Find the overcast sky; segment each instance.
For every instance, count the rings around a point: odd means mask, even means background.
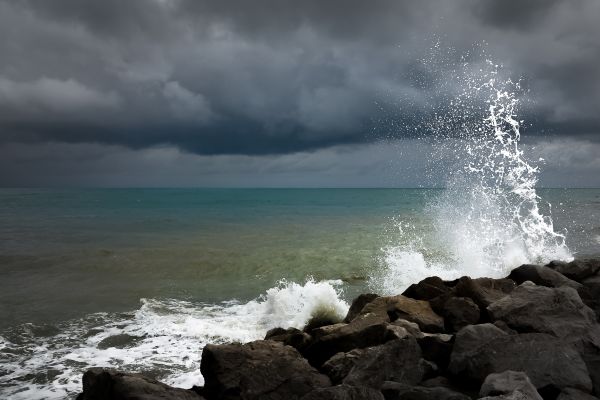
[[[414,137],[422,106],[436,101],[438,77],[459,66],[461,56],[474,66],[489,56],[526,87],[527,106],[523,107],[525,149],[532,158],[545,157],[540,183],[547,186],[600,186],[600,0],[454,0],[450,1],[374,0],[293,1],[283,0],[226,1],[182,0],[0,0],[0,186],[417,186],[443,185],[443,179],[427,175],[429,144]],[[449,59],[435,69],[423,67],[422,60],[429,59],[437,42]]]

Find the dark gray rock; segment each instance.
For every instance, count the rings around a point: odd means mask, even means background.
[[[425,366],[424,361],[421,356],[421,350],[415,339],[411,335],[403,339],[394,340],[382,345],[368,348],[362,353],[344,380],[343,383],[353,386],[366,386],[379,389],[385,381],[394,381],[413,385],[418,383],[423,379],[425,372]]]
[[[335,384],[342,382],[352,369],[365,351],[364,349],[355,349],[347,353],[339,352],[322,365],[321,371],[328,375],[332,382]]]
[[[546,265],[547,267],[556,271],[569,278],[578,282],[597,274],[600,270],[600,259],[579,259],[571,262],[553,261]]]
[[[396,337],[396,333],[389,329],[389,324],[376,316],[369,315],[356,317],[350,324],[338,324],[319,328],[312,331],[313,341],[303,354],[309,361],[313,365],[318,367],[334,355],[340,352],[347,352],[351,350],[382,344]]]
[[[400,383],[388,381],[383,384],[382,388],[382,392],[386,400],[470,400],[471,398],[463,394],[444,387],[435,387],[413,386]]]
[[[340,385],[327,388],[317,389],[302,397],[302,400],[384,400],[382,393],[378,390],[366,387],[358,387],[346,385]]]
[[[455,332],[468,325],[476,324],[480,318],[480,309],[471,298],[465,297],[450,297],[444,304],[442,314],[445,320],[446,329]]]
[[[369,293],[367,294],[361,294],[355,299],[353,301],[345,318],[343,322],[348,323],[358,316],[363,307],[380,296],[376,294]]]
[[[598,400],[598,398],[589,394],[576,389],[570,388],[565,388],[560,394],[556,400]]]
[[[576,290],[570,287],[550,288],[529,283],[524,283],[507,296],[488,306],[488,312],[492,320],[502,320],[511,328],[521,332],[536,332],[549,333],[559,337],[566,337],[584,334],[590,330],[596,323],[596,318],[594,312],[582,302]]]
[[[392,322],[398,319],[402,319],[416,323],[423,332],[444,332],[444,322],[443,318],[434,312],[427,301],[415,300],[402,295],[394,296],[379,297],[364,306],[358,316],[371,316],[388,322]]]
[[[193,391],[189,390],[174,388],[139,374],[129,374],[116,371],[111,369],[97,368],[93,368],[84,373],[83,378],[83,392],[76,398],[79,400],[184,400],[203,400],[203,397]]]
[[[294,348],[275,341],[267,340],[251,342],[246,344],[207,345],[202,352],[201,371],[205,379],[204,394],[211,399],[259,399],[263,400],[274,399],[298,399],[317,388],[327,387],[332,384],[326,375],[321,374],[308,364]]]
[[[99,349],[118,348],[125,348],[133,346],[138,342],[144,339],[144,336],[135,336],[127,334],[117,334],[106,338],[99,342],[97,346]]]
[[[454,341],[454,336],[446,334],[426,334],[416,339],[421,348],[423,357],[424,359],[435,363],[440,369],[445,370],[449,363]]]
[[[595,312],[597,320],[600,320],[600,276],[596,275],[585,279],[581,281],[583,286],[579,288],[578,292],[583,302]]]
[[[480,396],[512,395],[516,398],[522,397],[527,399],[536,400],[543,400],[531,382],[529,378],[525,373],[508,370],[500,373],[494,373],[487,376],[480,390]]]
[[[418,300],[430,300],[439,296],[450,293],[451,289],[444,282],[441,278],[435,276],[426,278],[416,284],[412,284],[401,294],[407,297]]]
[[[275,328],[268,331],[265,337],[265,340],[277,341],[289,346],[293,347],[302,353],[306,349],[311,342],[312,339],[310,335],[298,329],[294,328],[283,329],[281,328]]]
[[[520,266],[510,272],[508,278],[514,281],[519,285],[527,281],[531,281],[537,285],[558,288],[556,287],[566,286],[578,289],[582,284],[568,278],[555,270],[543,266],[526,264]]]
[[[472,279],[468,277],[461,277],[453,290],[455,296],[471,298],[480,308],[480,310],[485,311],[490,304],[502,298],[513,291],[516,285],[511,279],[500,279],[482,278]]]
[[[574,387],[587,392],[591,391],[592,385],[587,367],[580,355],[574,347],[551,335],[540,333],[535,333],[508,335],[489,323],[485,336],[481,335],[478,341],[473,331],[474,326],[469,326],[458,332],[450,362],[449,369],[453,374],[461,376],[471,381],[482,382],[489,374],[502,372],[508,370],[521,371],[527,374],[538,391],[570,387]]]

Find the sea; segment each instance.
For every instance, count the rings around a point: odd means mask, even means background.
[[[268,329],[278,326],[302,327],[313,313],[323,310],[342,317],[353,297],[364,292],[399,294],[410,284],[432,274],[451,278],[463,275],[466,264],[471,276],[501,276],[522,262],[544,262],[554,258],[556,248],[547,248],[539,254],[516,254],[513,259],[480,263],[481,254],[463,254],[442,238],[459,235],[458,249],[469,236],[453,223],[451,233],[436,230],[435,225],[443,222],[432,207],[449,193],[445,189],[1,189],[0,200],[0,397],[17,399],[70,398],[81,390],[81,375],[88,367],[103,366],[143,372],[176,386],[189,387],[203,383],[199,369],[202,347],[207,343],[244,342],[262,338]],[[541,189],[539,203],[544,212],[552,212],[553,230],[564,234],[567,257],[600,255],[600,189]],[[478,238],[477,245],[486,245],[486,238]]]

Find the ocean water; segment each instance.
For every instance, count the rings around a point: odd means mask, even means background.
[[[259,339],[274,326],[302,326],[314,312],[323,311],[343,317],[352,298],[360,292],[398,293],[411,283],[432,274],[450,277],[464,275],[457,263],[468,264],[469,260],[457,260],[448,244],[440,241],[435,225],[441,223],[431,207],[450,193],[441,189],[119,189],[59,190],[1,189],[0,198],[0,398],[64,398],[79,391],[81,372],[92,366],[108,366],[144,372],[181,387],[202,383],[198,365],[203,344]],[[548,212],[551,204],[555,232],[564,232],[569,252],[576,255],[596,255],[600,253],[600,189],[545,189],[539,190],[541,211]],[[504,272],[472,264],[471,275],[500,275]]]

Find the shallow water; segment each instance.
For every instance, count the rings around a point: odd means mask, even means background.
[[[315,310],[343,316],[352,297],[361,292],[398,293],[407,285],[428,275],[460,276],[469,260],[460,260],[446,242],[439,240],[439,217],[432,214],[429,205],[444,196],[445,190],[431,189],[115,189],[59,190],[0,189],[0,397],[29,398],[62,398],[79,390],[81,371],[92,365],[120,367],[129,370],[140,370],[182,387],[203,383],[198,370],[201,349],[205,343],[252,340],[260,337],[273,326],[302,326]],[[600,255],[600,189],[539,189],[541,213],[548,215],[551,202],[554,231],[565,233],[567,246],[573,255]],[[469,275],[502,274],[476,265]]]

